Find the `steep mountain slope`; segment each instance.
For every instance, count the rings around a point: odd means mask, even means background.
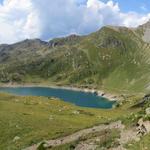
[[[0,45],[0,82],[6,83],[11,82],[42,83],[45,82],[48,84],[59,84],[66,85],[70,84],[74,85],[100,88],[113,91],[124,91],[145,92],[150,89],[150,37],[149,33],[150,29],[150,22],[136,28],[117,27],[107,26],[102,28],[98,31],[89,35],[85,36],[80,36],[72,35],[65,38],[61,38],[52,40],[48,42],[44,42],[38,39],[32,40],[27,40],[11,45]]]

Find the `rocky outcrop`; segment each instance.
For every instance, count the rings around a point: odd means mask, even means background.
[[[143,38],[142,36],[143,41],[148,42],[146,43],[150,43],[150,19],[148,22],[138,27],[143,31]]]
[[[49,41],[48,44],[49,46],[53,48],[57,46],[61,46],[68,43],[74,44],[72,43],[79,41],[81,37],[77,35],[73,34],[69,36],[64,38],[57,38]]]
[[[139,120],[137,124],[137,126],[138,134],[144,135],[150,132],[150,121],[143,121],[143,118],[139,119]]]
[[[119,39],[117,39],[117,38],[112,36],[111,38],[110,36],[105,39],[104,40],[100,45],[100,47],[105,48],[110,48],[108,47],[115,48],[124,48],[122,49],[126,50],[126,48],[123,42]]]
[[[148,104],[146,103],[150,101],[150,94],[148,94],[144,96],[138,103],[133,106],[132,107],[132,108],[141,107],[142,107],[146,104]]]

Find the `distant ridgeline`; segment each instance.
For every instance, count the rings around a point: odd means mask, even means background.
[[[86,36],[81,36],[73,35],[63,38],[54,39],[48,42],[45,42],[38,39],[30,40],[26,40],[15,44],[9,45],[6,44],[0,45],[0,82],[3,83],[15,82],[20,83],[40,83],[44,82],[49,83],[65,85],[75,85],[108,89],[114,91],[131,91],[137,92],[150,90],[150,29],[150,22],[147,23],[136,28],[116,27],[112,26],[106,26],[102,28],[98,31]]]

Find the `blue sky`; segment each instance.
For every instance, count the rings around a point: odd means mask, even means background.
[[[130,11],[134,11],[138,12],[145,13],[149,11],[150,13],[150,0],[113,0],[114,2],[118,2],[120,7],[122,11],[126,12]],[[79,3],[86,3],[87,0],[75,0]],[[104,2],[108,2],[108,0],[101,0]],[[4,2],[2,1],[4,0],[0,0],[0,3]]]
[[[113,0],[114,2],[118,2],[120,7],[122,11],[126,12],[130,11],[134,11],[142,13],[145,13],[149,11],[150,13],[150,0]],[[79,3],[86,3],[87,0],[75,0]],[[100,1],[106,2],[110,1],[108,0],[102,0]],[[4,0],[0,0],[0,3],[4,2],[2,1]]]
[[[150,13],[150,0],[113,0],[114,2],[118,2],[120,7],[123,12],[134,11],[141,13],[145,13],[149,11]],[[104,0],[102,1],[106,2],[109,0]]]
[[[124,12],[134,11],[142,13],[147,13],[149,11],[150,13],[150,0],[113,0],[113,1],[118,3],[120,7],[120,9]],[[76,0],[79,2],[86,3],[87,0]],[[108,2],[110,0],[100,0],[104,2]]]
[[[43,40],[47,40],[58,37],[66,36],[70,34],[76,34],[83,35],[88,34],[97,30],[106,25],[117,25],[131,27],[136,27],[146,22],[150,19],[150,0],[3,0],[5,2],[3,6],[1,0],[0,1],[0,43],[12,43],[29,38],[39,38]]]

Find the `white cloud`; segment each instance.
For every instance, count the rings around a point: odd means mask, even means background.
[[[120,9],[118,3],[114,3],[113,1],[109,1],[105,3],[99,0],[87,0],[85,3],[85,0],[80,0],[80,2],[77,0],[34,0],[4,0],[3,4],[0,7],[0,43],[11,43],[28,38],[41,38],[45,40],[56,37],[64,36],[72,33],[83,34],[87,34],[91,32],[95,31],[104,25],[122,25],[134,27],[144,23],[150,19],[150,13],[143,15],[133,12],[123,13]]]
[[[18,42],[16,41],[22,40],[26,38],[31,38],[40,37],[40,33],[39,18],[37,14],[38,14],[36,10],[33,6],[31,1],[29,0],[5,0],[3,4],[4,5],[0,5],[0,43],[7,43]]]

